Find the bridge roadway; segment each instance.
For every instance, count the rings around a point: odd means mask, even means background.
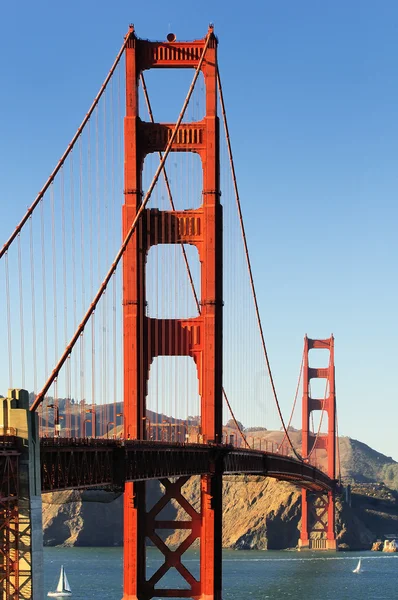
[[[288,481],[317,492],[327,492],[334,488],[336,482],[314,466],[291,457],[263,451],[236,448],[230,445],[200,444],[184,444],[160,442],[129,440],[41,438],[41,472],[42,492],[48,492],[72,489],[104,488],[123,489],[125,481],[139,481],[171,477],[218,473],[222,473],[226,475],[243,474],[271,477],[281,480]]]

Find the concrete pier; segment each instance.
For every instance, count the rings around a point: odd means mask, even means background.
[[[13,568],[8,568],[7,573],[2,573],[2,580],[0,584],[0,600],[44,600],[43,569],[43,547],[40,466],[40,445],[37,414],[29,412],[29,395],[26,390],[10,389],[7,398],[1,400],[0,427],[5,435],[15,435],[18,454],[18,463],[16,499],[11,511],[4,510],[0,518],[4,521],[1,531],[1,541],[3,552]]]

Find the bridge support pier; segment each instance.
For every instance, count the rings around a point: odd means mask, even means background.
[[[131,33],[126,48],[126,99],[125,136],[125,203],[123,207],[123,237],[127,234],[138,211],[142,206],[142,171],[145,157],[152,152],[165,152],[174,130],[175,124],[140,121],[138,106],[138,82],[143,71],[154,68],[176,68],[201,69],[205,83],[206,111],[202,121],[180,123],[170,148],[170,152],[191,152],[200,155],[203,173],[201,207],[181,211],[145,209],[123,257],[124,373],[124,433],[126,439],[145,440],[147,435],[145,424],[147,420],[146,405],[150,367],[156,357],[189,356],[196,364],[200,402],[200,422],[198,433],[202,442],[216,444],[222,440],[222,311],[223,304],[222,213],[219,165],[219,120],[217,116],[217,40],[211,26],[205,39],[184,42],[176,41],[172,35],[164,43],[141,40]],[[126,483],[124,505],[124,600],[148,600],[154,597],[192,598],[196,600],[221,600],[221,564],[222,476],[214,467],[214,473],[201,475],[201,506],[198,511],[182,494],[183,476],[176,480],[160,480],[165,490],[162,499],[147,513],[144,483]],[[201,290],[197,303],[198,315],[187,318],[162,318],[147,315],[146,285],[146,260],[150,248],[162,244],[190,244],[196,247],[199,253]],[[198,537],[200,541],[200,576],[197,580],[182,563],[181,556]],[[145,546],[148,537],[164,556],[164,562],[158,570],[146,579]],[[158,512],[171,500],[176,500],[188,514],[189,520],[184,522],[160,520]],[[170,550],[157,532],[159,530],[186,529],[192,531],[176,550]],[[163,578],[172,567],[185,580],[183,589],[175,589],[175,584]]]
[[[164,489],[164,493],[148,511],[145,505],[145,482],[125,483],[124,512],[125,519],[124,530],[124,549],[125,553],[124,574],[124,593],[123,600],[149,600],[156,597],[191,598],[198,600],[222,600],[222,473],[211,475],[202,475],[200,483],[200,508],[194,507],[184,495],[182,488],[189,481],[190,476],[183,476],[172,480],[168,478],[159,480]],[[200,579],[196,578],[184,562],[184,554],[198,538],[200,542]],[[148,577],[146,565],[146,538],[163,554],[164,562]],[[178,503],[186,512],[188,519],[183,521],[172,521],[161,516],[162,510],[172,501]],[[174,529],[187,531],[188,535],[177,547],[169,548],[163,539],[162,532]],[[174,570],[180,577],[183,587],[173,588],[164,581],[163,577]]]
[[[29,411],[29,395],[26,390],[10,389],[7,398],[1,400],[2,404],[0,411],[0,425],[6,438],[16,436],[15,461],[8,460],[7,475],[3,477],[0,493],[0,526],[1,548],[0,579],[0,600],[43,600],[44,595],[43,574],[42,511],[40,471],[40,447],[37,414]]]
[[[310,339],[305,335],[304,344],[303,385],[302,427],[302,455],[304,460],[313,464],[317,461],[317,449],[327,453],[327,475],[335,481],[336,473],[336,407],[335,386],[334,339],[332,335],[329,339]],[[299,549],[326,550],[337,550],[335,528],[335,494],[333,490],[326,494],[316,494],[302,488],[302,519]],[[309,353],[311,349],[320,349],[329,351],[329,364],[327,368],[315,368],[309,366]],[[310,395],[310,383],[311,379],[325,379],[325,393],[324,398],[315,398]],[[311,414],[315,411],[321,411],[319,430],[315,432],[310,431],[310,424]],[[322,433],[320,429],[322,423],[327,421],[327,433]]]
[[[326,494],[317,494],[303,488],[302,493],[302,518],[301,533],[299,541],[299,550],[326,550],[337,551],[337,546],[335,532],[335,496],[333,491]]]

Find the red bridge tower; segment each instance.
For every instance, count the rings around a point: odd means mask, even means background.
[[[316,456],[316,450],[325,450],[327,454],[327,474],[332,479],[336,479],[336,406],[334,352],[334,336],[323,340],[311,339],[305,336],[304,341],[303,386],[302,421],[302,458],[309,461]],[[317,494],[302,488],[302,520],[299,546],[303,549],[313,549],[336,550],[335,519],[335,492],[331,491],[326,494]],[[322,349],[329,350],[329,366],[325,368],[314,368],[309,366],[309,353],[310,349]],[[328,421],[327,433],[321,433],[315,434],[310,431],[310,420],[312,411],[324,411]],[[325,380],[327,393],[323,399],[310,397],[310,380],[317,378]]]
[[[145,210],[124,255],[123,266],[124,339],[124,424],[126,438],[145,440],[146,395],[150,364],[156,356],[191,356],[196,363],[201,401],[201,435],[204,442],[221,441],[222,427],[222,213],[219,184],[219,124],[217,114],[217,41],[210,27],[210,39],[201,68],[206,85],[206,113],[203,121],[181,124],[170,151],[199,153],[203,170],[203,189],[202,204],[198,209],[181,211]],[[206,600],[221,600],[221,535],[222,513],[222,477],[214,464],[214,474],[201,476],[201,507],[198,512],[183,496],[182,488],[188,477],[182,477],[175,482],[162,480],[166,493],[151,510],[146,511],[146,482],[126,483],[124,501],[124,600],[145,600],[155,597],[187,597]],[[125,203],[123,209],[123,231],[125,236],[142,202],[142,186],[141,175],[145,156],[150,153],[164,151],[174,128],[174,124],[142,122],[138,110],[138,85],[141,72],[153,68],[197,68],[206,43],[205,39],[179,43],[171,34],[166,42],[153,42],[139,39],[132,34],[126,47],[125,186]],[[146,316],[145,274],[147,254],[151,246],[158,244],[175,244],[188,243],[197,246],[201,264],[201,311],[199,317],[187,319],[155,319]],[[177,499],[192,520],[184,522],[161,521],[158,515],[170,499]],[[195,579],[180,558],[198,537],[200,541],[200,579]],[[169,550],[155,530],[178,528],[191,531],[177,550]],[[164,554],[164,563],[150,578],[146,573],[146,537]],[[163,589],[161,579],[173,566],[187,582],[187,589]]]

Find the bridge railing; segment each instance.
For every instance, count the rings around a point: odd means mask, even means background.
[[[222,444],[190,444],[158,441],[118,440],[87,438],[43,438],[41,444],[42,491],[51,491],[65,489],[84,489],[101,486],[112,487],[122,489],[125,481],[138,481],[168,477],[197,475],[209,473],[242,474],[262,475],[274,477],[316,489],[326,489],[334,484],[329,478],[311,465],[294,457]]]
[[[11,447],[15,447],[16,445],[16,441],[17,431],[15,428],[11,427],[6,427],[8,428],[0,428],[0,449],[10,448]]]
[[[242,439],[232,434],[222,437],[221,443],[216,443],[211,440],[206,440],[204,436],[198,435],[169,437],[165,436],[161,439],[152,439],[144,440],[126,439],[123,437],[114,435],[106,437],[67,437],[47,436],[41,437],[41,444],[43,448],[56,446],[63,447],[78,447],[91,449],[98,448],[123,447],[129,443],[133,443],[137,446],[142,445],[148,448],[180,447],[190,449],[208,447],[233,448],[237,450],[251,451],[265,454],[297,459],[297,455],[288,444],[279,444],[275,441],[271,440],[267,440],[253,436],[246,438],[247,444],[244,443]],[[315,454],[308,459],[303,461],[303,463],[324,472],[323,466],[319,462]]]

